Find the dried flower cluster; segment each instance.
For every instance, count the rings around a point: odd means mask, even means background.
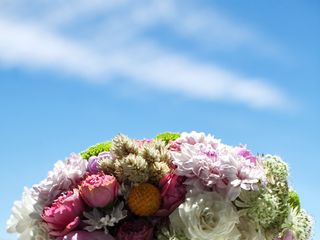
[[[100,162],[101,169],[106,172],[113,172],[121,182],[141,183],[149,181],[155,183],[159,181],[160,179],[171,171],[170,166],[170,154],[167,147],[164,142],[155,140],[153,141],[145,141],[141,142],[129,139],[129,138],[123,135],[118,135],[113,140],[111,150],[112,160],[108,159]]]

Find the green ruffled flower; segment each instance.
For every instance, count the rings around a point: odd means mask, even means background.
[[[173,141],[179,138],[181,135],[180,133],[176,133],[166,132],[164,133],[158,134],[155,139],[163,141],[167,144],[171,141]]]
[[[106,152],[110,151],[110,150],[112,146],[112,142],[110,141],[105,142],[99,143],[95,145],[90,147],[86,150],[80,153],[81,155],[84,159],[88,159],[92,156],[98,156],[98,154],[102,152]]]

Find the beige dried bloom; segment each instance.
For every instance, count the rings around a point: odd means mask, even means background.
[[[166,163],[162,162],[157,162],[155,163],[150,165],[150,170],[151,180],[156,182],[160,181],[161,178],[166,175],[170,173],[171,169],[170,168]]]
[[[129,155],[129,154],[133,154],[137,155],[139,151],[138,147],[133,140],[129,139],[127,136],[120,134],[114,138],[112,142],[112,146],[111,151],[114,158],[119,159],[123,158]]]
[[[170,162],[171,164],[170,155],[167,147],[162,141],[146,141],[142,143],[130,139],[123,135],[119,135],[113,139],[111,151],[113,162],[103,162],[100,167],[105,171],[112,170],[120,182],[130,182],[133,184],[145,182],[152,182],[157,183],[162,177],[170,172]]]
[[[131,154],[126,157],[121,160],[123,161],[119,161],[122,166],[124,177],[126,179],[127,179],[132,182],[136,183],[140,183],[148,181],[149,177],[148,170],[148,165],[146,161],[142,157],[138,155],[138,156]]]

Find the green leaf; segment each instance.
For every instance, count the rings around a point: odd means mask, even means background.
[[[300,212],[300,199],[297,193],[298,192],[296,192],[292,190],[291,191],[290,189],[288,202],[292,208],[297,208]]]

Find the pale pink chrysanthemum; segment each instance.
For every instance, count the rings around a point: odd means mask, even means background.
[[[50,205],[62,192],[70,190],[78,184],[86,172],[87,168],[87,162],[78,154],[72,154],[63,161],[59,161],[55,163],[53,170],[48,173],[48,177],[42,181],[38,184],[33,186],[33,195],[37,201],[35,208],[37,212],[41,213],[44,207]]]
[[[257,189],[257,184],[263,179],[264,175],[263,168],[255,162],[253,156],[246,148],[242,147],[241,149],[232,147],[221,143],[219,140],[210,135],[207,136],[203,133],[190,132],[192,133],[182,133],[180,138],[178,138],[174,143],[179,145],[179,151],[171,151],[173,163],[176,167],[176,174],[188,177],[190,182],[194,178],[200,180],[205,187],[210,188],[219,192],[229,199],[234,200],[240,193],[241,189],[248,190],[253,190]]]

